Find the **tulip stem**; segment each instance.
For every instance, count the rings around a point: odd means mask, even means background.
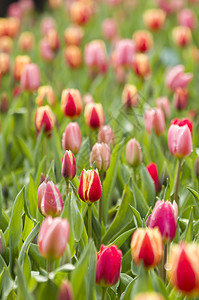
[[[174,197],[173,201],[174,199],[177,203],[178,202],[178,198],[177,200],[178,195],[179,181],[180,177],[181,165],[181,161],[182,160],[178,159],[178,163],[177,172],[176,178],[175,189]]]
[[[67,179],[65,180],[66,184],[66,199],[67,199],[69,192],[69,180]]]
[[[160,266],[160,274],[162,279],[165,284],[166,282],[166,271],[165,267],[167,260],[167,244],[165,244],[164,247],[164,252],[162,262]]]
[[[88,204],[88,237],[89,239],[92,238],[92,205],[90,204]]]
[[[134,173],[133,171],[134,175],[134,180],[136,184],[136,168],[133,168]]]
[[[46,269],[49,274],[52,270],[53,272],[53,260],[47,259],[46,264]]]
[[[107,289],[108,288],[104,287],[102,289],[102,296],[101,300],[106,300],[106,293]]]
[[[100,225],[102,223],[103,215],[103,194],[102,194],[99,201],[99,212],[98,213]],[[101,185],[102,183],[103,185],[103,174],[100,174]]]

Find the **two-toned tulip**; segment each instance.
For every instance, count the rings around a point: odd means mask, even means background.
[[[170,103],[167,97],[161,97],[157,99],[156,100],[156,106],[162,110],[164,115],[165,119],[169,119],[171,114],[171,108]]]
[[[145,26],[149,29],[155,31],[161,30],[164,26],[166,18],[166,13],[161,9],[149,9],[145,11],[143,15],[143,21]]]
[[[133,167],[134,168],[138,167],[142,161],[142,153],[140,145],[136,139],[134,138],[132,139],[130,139],[126,146],[126,159],[129,165]]]
[[[166,243],[170,242],[174,239],[176,232],[177,227],[178,211],[178,207],[176,202],[175,201],[172,203],[167,200],[167,201],[162,200],[158,200],[156,203],[151,215],[150,215],[147,223],[149,228],[153,228],[158,227],[163,239],[163,242]]]
[[[139,52],[146,52],[150,50],[153,46],[153,38],[150,32],[146,30],[137,30],[133,35],[133,39],[135,42],[136,46],[136,50]]]
[[[97,129],[102,126],[104,125],[105,121],[104,111],[101,103],[90,103],[85,106],[84,117],[87,125],[92,129]]]
[[[182,10],[178,13],[178,22],[180,26],[186,26],[190,28],[190,30],[193,30],[196,26],[196,18],[194,12],[190,9],[186,8]]]
[[[57,51],[59,48],[59,43],[60,45],[58,34],[56,29],[54,28],[53,28],[49,30],[48,31],[46,35],[46,38],[50,46],[53,51]]]
[[[96,143],[93,147],[91,152],[90,155],[90,164],[92,167],[93,163],[97,169],[102,172],[104,172],[109,168],[111,156],[110,148],[107,144],[101,143]]]
[[[7,74],[9,72],[10,68],[10,55],[6,53],[0,53],[0,71],[2,75]]]
[[[191,73],[185,73],[184,71],[185,69],[183,65],[177,65],[177,66],[170,68],[167,72],[165,79],[166,86],[171,90],[174,91],[178,88],[184,88],[184,90],[192,79],[193,78],[193,74]]]
[[[152,130],[154,131],[157,136],[158,136],[162,135],[165,129],[165,120],[164,115],[161,109],[159,108],[152,108],[154,109],[150,109],[146,110],[144,117],[145,125],[145,127],[148,133],[150,134]]]
[[[58,189],[55,184],[51,181],[45,182],[47,181],[43,181],[40,185],[38,189],[37,196],[38,209],[43,216],[49,216],[56,217],[60,215],[63,209],[63,201],[60,193]]]
[[[136,46],[134,41],[130,39],[122,39],[118,41],[117,41],[115,45],[114,52],[112,53],[112,57],[113,65],[116,67],[123,67],[128,68],[132,66],[132,61],[134,56],[136,52]]]
[[[20,50],[28,52],[32,50],[34,46],[35,42],[35,40],[34,36],[32,32],[26,31],[27,32],[22,32],[19,38],[18,42],[18,46]]]
[[[185,26],[178,26],[173,29],[172,34],[173,40],[176,45],[176,46],[181,47],[185,47],[189,45],[191,43],[192,37],[191,31],[189,27]]]
[[[35,115],[35,125],[37,133],[41,131],[42,127],[44,127],[44,131],[50,136],[52,130],[55,124],[55,117],[52,111],[48,105],[44,106],[42,106],[37,108]]]
[[[72,25],[72,26],[67,27],[64,32],[64,39],[67,46],[78,46],[80,45],[84,35],[84,31],[83,30],[80,26],[76,25]]]
[[[122,97],[122,104],[127,108],[136,107],[138,104],[138,92],[136,86],[131,84],[126,84],[123,90]]]
[[[81,94],[80,94],[79,90],[75,89],[67,89],[63,90],[61,98],[61,107],[62,111],[65,115],[66,116],[72,118],[76,118],[81,114],[83,105],[82,102]]]
[[[51,17],[46,17],[42,19],[41,26],[41,31],[44,37],[45,35],[46,37],[46,33],[47,34],[49,30],[54,29],[56,29],[56,25],[55,20]]]
[[[101,40],[93,40],[85,46],[84,55],[84,60],[86,65],[89,69],[90,70],[96,72],[105,73],[107,69],[108,62],[106,48],[104,42]]]
[[[70,150],[75,154],[78,152],[81,146],[82,141],[81,132],[78,123],[74,122],[70,122],[66,127],[64,132],[62,136],[62,148],[65,150]]]
[[[73,23],[80,25],[83,25],[87,23],[90,19],[93,13],[93,5],[92,1],[88,2],[79,1],[75,1],[71,3],[69,10],[69,14],[71,19]]]
[[[134,72],[140,77],[144,79],[148,77],[150,77],[149,76],[151,72],[150,66],[149,64],[149,60],[147,55],[143,53],[138,53],[134,55],[132,62]]]
[[[55,95],[52,87],[50,86],[40,86],[38,90],[38,94],[35,100],[36,104],[39,106],[40,106],[44,105],[45,101],[46,99],[49,105],[54,106],[56,101]]]
[[[30,63],[31,61],[30,57],[26,55],[20,56],[22,55],[15,57],[14,65],[14,69],[13,71],[15,80],[20,81],[23,70],[25,66],[26,65]]]
[[[133,299],[134,300],[165,300],[165,299],[161,294],[154,292],[146,292],[144,293],[140,293],[136,295]]]
[[[99,131],[98,136],[98,142],[101,143],[105,143],[109,145],[110,147],[111,143],[113,147],[115,144],[115,138],[113,130],[110,126],[106,125],[104,126],[102,126]]]
[[[109,247],[104,246],[106,245],[101,245],[100,251],[99,255],[97,252],[97,256],[96,277],[96,283],[101,286],[104,287],[108,287],[114,285],[118,282],[120,275],[122,257],[122,253],[120,249],[117,248],[117,246],[113,245]]]
[[[0,39],[0,51],[6,53],[10,54],[12,52],[13,46],[13,42],[12,38],[11,38],[7,36],[1,36]]]
[[[23,91],[24,90],[29,91],[33,91],[37,90],[40,85],[40,74],[39,69],[37,65],[33,63],[32,63],[25,65],[25,67],[23,68],[23,72],[22,72],[20,81],[20,85]]]
[[[68,241],[70,229],[68,220],[66,219],[62,219],[58,217],[53,219],[51,216],[48,216],[43,222],[40,228],[38,239],[39,250],[41,254],[44,258],[51,259],[57,259],[61,257],[64,253]]]
[[[183,88],[177,88],[174,93],[174,105],[175,109],[180,110],[186,109],[188,100],[188,90]]]
[[[65,60],[68,66],[73,69],[77,69],[81,66],[82,62],[82,54],[81,50],[78,46],[72,45],[65,48],[64,53]]]
[[[157,165],[154,163],[150,163],[150,164],[146,166],[148,167],[146,167],[150,175],[154,182],[156,193],[157,193],[161,190],[161,186],[159,178],[158,173]]]
[[[147,269],[156,267],[158,265],[162,258],[163,254],[163,248],[162,237],[160,232],[158,228],[138,228],[136,230],[132,236],[131,243],[131,247],[132,257],[137,266],[138,265],[142,262]]]
[[[63,156],[62,161],[62,168],[61,172],[63,177],[68,180],[68,179],[71,180],[75,177],[76,173],[76,163],[74,155],[71,151],[72,150],[66,150]]]

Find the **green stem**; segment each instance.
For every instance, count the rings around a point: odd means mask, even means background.
[[[106,300],[106,293],[107,289],[108,288],[104,287],[102,289],[102,296],[101,300]]]
[[[167,261],[167,251],[168,247],[166,243],[164,246],[164,252],[162,262],[160,266],[160,275],[164,283],[166,283],[166,272],[165,265]]]
[[[53,260],[47,259],[46,262],[46,269],[48,273],[49,273],[53,271],[53,262],[54,264]]]
[[[69,180],[67,179],[65,179],[66,185],[66,200],[68,198],[69,190]]]
[[[136,168],[133,168],[134,178],[135,184],[136,182]]]
[[[175,183],[176,181],[175,186],[174,200],[177,202],[178,202],[178,198],[177,200],[178,195],[179,181],[180,177],[181,165],[181,161],[182,160],[178,159],[178,165],[177,169],[178,167],[177,172],[176,180]]]
[[[92,238],[92,204],[88,204],[88,237],[89,239]]]
[[[100,225],[102,223],[103,215],[103,192],[99,201],[99,212],[98,213],[99,221]],[[103,174],[100,174],[101,185],[103,185]]]

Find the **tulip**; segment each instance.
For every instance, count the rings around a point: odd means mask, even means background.
[[[122,96],[122,101],[123,105],[127,107],[127,108],[134,107],[138,105],[138,92],[136,86],[130,84],[126,84],[123,91]]]
[[[86,64],[89,69],[97,72],[105,73],[107,68],[107,54],[105,45],[103,41],[99,40],[93,40],[85,46],[84,55],[85,64]]]
[[[64,155],[62,159],[62,168],[61,173],[62,171],[62,175],[65,179],[69,179],[71,180],[75,177],[76,173],[76,163],[74,155],[70,150],[66,150]]]
[[[35,101],[38,106],[40,106],[44,105],[45,99],[46,99],[48,103],[52,106],[54,106],[56,101],[55,95],[53,90],[51,86],[40,86],[38,90],[38,94]]]
[[[57,259],[61,257],[64,253],[68,241],[69,235],[69,223],[67,219],[62,219],[58,217],[53,219],[51,216],[48,216],[43,222],[40,228],[39,234],[38,237],[39,250],[41,254],[44,258],[51,259]]]
[[[146,292],[144,293],[140,293],[136,295],[133,299],[134,300],[165,300],[165,299],[161,294],[154,292]]]
[[[8,53],[8,54],[12,52],[13,46],[13,42],[12,38],[11,38],[7,36],[4,36],[0,37],[0,51],[3,52]]]
[[[182,65],[178,65],[174,67],[169,69],[166,75],[166,81],[165,79],[166,85],[170,90],[175,91],[178,87],[183,88],[185,89],[193,77],[192,73],[184,73],[184,66]]]
[[[63,0],[48,0],[49,6],[53,9],[57,9],[61,7],[63,3]]]
[[[130,39],[121,39],[116,43],[114,51],[112,55],[113,63],[116,67],[131,67],[133,58],[136,52],[136,46],[134,41]]]
[[[21,9],[23,14],[30,12],[34,9],[34,4],[33,0],[20,0],[19,3]]]
[[[155,163],[151,163],[146,167],[150,175],[154,182],[156,193],[158,193],[161,189],[161,185],[159,179],[157,167]]]
[[[10,58],[9,54],[5,53],[0,53],[0,71],[2,75],[3,75],[9,72],[10,68]]]
[[[150,50],[153,46],[153,38],[150,32],[149,32],[145,30],[137,30],[133,35],[133,39],[135,42],[136,46],[136,50],[139,52],[146,52]]]
[[[117,248],[117,246],[113,245],[109,247],[104,246],[106,245],[101,245],[100,251],[99,255],[97,252],[97,256],[96,277],[96,283],[101,286],[104,287],[108,287],[114,285],[118,282],[120,275],[122,257],[122,253],[120,249]]]
[[[178,22],[180,26],[186,26],[190,28],[190,30],[193,30],[196,26],[196,19],[194,13],[191,9],[186,8],[182,10],[178,13]]]
[[[56,217],[60,215],[63,209],[63,205],[64,205],[61,195],[58,189],[55,184],[51,181],[45,182],[45,181],[40,184],[40,185],[38,189],[37,196],[38,209],[43,216],[49,216]]]
[[[148,29],[152,30],[157,31],[163,28],[165,23],[166,17],[166,13],[161,9],[149,9],[144,12],[143,17],[144,24]]]
[[[186,26],[178,26],[174,28],[172,32],[172,35],[174,43],[179,47],[185,47],[190,44],[192,39],[191,30]]]
[[[150,269],[148,268],[153,268],[157,266],[161,260],[163,255],[163,246],[161,234],[158,228],[138,228],[134,233],[132,236],[131,243],[131,247],[132,257],[137,266],[138,265],[139,265],[141,261],[144,263],[145,268]]]
[[[20,28],[20,19],[13,17],[11,17],[6,19],[6,35],[7,35],[13,38],[16,37],[19,32]]]
[[[82,28],[77,25],[73,25],[65,29],[64,34],[64,39],[67,46],[78,46],[80,45],[84,35],[84,32]]]
[[[29,91],[33,91],[37,90],[40,85],[40,74],[38,66],[35,64],[31,63],[26,65],[25,66],[22,73],[20,83],[22,89],[25,90]]]
[[[150,70],[149,60],[147,55],[142,53],[137,53],[133,58],[132,62],[133,66],[133,69],[135,73],[139,76],[144,79],[148,77],[149,76],[151,71]]]
[[[90,93],[86,93],[83,97],[83,102],[85,105],[89,103],[94,103],[94,100],[91,94]]]
[[[126,159],[129,164],[130,165],[134,168],[138,167],[141,164],[142,160],[142,153],[140,145],[135,138],[131,139],[130,139],[126,146]]]
[[[78,123],[74,122],[72,123],[71,121],[66,127],[62,137],[62,148],[65,150],[70,150],[75,154],[78,152],[81,146],[82,139],[81,136],[81,132]]]
[[[113,129],[109,126],[105,125],[107,126],[102,126],[99,131],[98,136],[98,142],[101,143],[105,143],[109,145],[110,147],[111,143],[113,147],[115,143],[115,139]]]
[[[15,3],[11,3],[8,7],[7,11],[7,15],[8,17],[12,17],[20,19],[22,18],[23,14],[22,10],[19,3],[17,2],[13,2]]]
[[[30,57],[26,55],[22,55],[24,56],[17,56],[15,59],[14,65],[14,69],[13,71],[15,80],[20,81],[23,70],[25,66],[26,65],[30,63],[31,61]]]
[[[156,1],[160,8],[164,10],[167,13],[171,13],[177,11],[182,8],[182,7],[184,4],[184,0],[175,0],[177,1],[169,0],[156,0]]]
[[[40,53],[43,60],[48,61],[52,61],[54,59],[54,55],[55,55],[51,47],[50,46],[49,41],[45,38],[43,38],[40,42],[39,46],[40,48]]]
[[[84,117],[87,124],[91,129],[97,129],[102,126],[103,126],[105,122],[105,118],[103,108],[101,104],[99,103],[90,103],[85,106],[85,108]]]
[[[102,24],[102,33],[104,38],[110,41],[114,39],[116,36],[118,32],[117,25],[117,24],[114,19],[110,18],[109,19],[105,19]]]
[[[41,131],[41,130],[44,125],[44,130],[50,137],[50,134],[55,124],[55,117],[53,113],[48,105],[44,106],[42,106],[37,108],[35,115],[35,125],[37,133]]]
[[[107,144],[101,143],[96,143],[93,147],[90,156],[90,165],[91,167],[94,163],[95,165],[95,166],[99,171],[104,172],[109,168],[111,156],[110,148]]]
[[[19,50],[26,51],[30,51],[32,50],[34,46],[35,40],[33,33],[31,32],[26,31],[26,32],[21,33],[21,34],[18,41],[18,47],[21,49]]]
[[[145,125],[145,127],[148,133],[150,134],[153,129],[155,133],[158,136],[162,135],[165,129],[165,122],[164,115],[161,109],[157,108],[152,108],[154,109],[150,109],[146,110],[144,117]]]
[[[192,150],[192,136],[189,128],[188,125],[181,126],[177,124],[173,124],[169,127],[168,134],[168,146],[171,153],[173,155],[177,158],[183,158],[191,154]]]
[[[162,110],[164,115],[165,119],[169,119],[171,114],[171,110],[170,103],[167,97],[161,97],[157,99],[156,100],[156,106]]]
[[[61,98],[61,107],[62,111],[65,115],[66,116],[72,118],[76,118],[81,114],[83,105],[82,106],[82,101],[80,92],[76,89],[66,89],[64,90],[63,90]]]
[[[47,34],[49,30],[57,28],[56,27],[56,25],[54,19],[50,17],[46,17],[42,19],[41,28],[41,29],[43,36],[47,36],[45,35]]]
[[[181,110],[186,109],[188,100],[188,91],[185,89],[181,88],[177,88],[174,95],[174,106],[177,110]]]
[[[71,19],[73,23],[80,25],[83,25],[87,23],[90,19],[92,15],[93,11],[92,2],[87,3],[82,1],[75,1],[70,5],[69,14]]]
[[[50,47],[53,51],[57,51],[59,48],[59,39],[57,31],[55,28],[53,28],[49,30],[48,31],[46,35],[46,38],[48,42]]]
[[[192,295],[196,296],[199,295],[199,268],[198,264],[199,260],[199,248],[198,244],[193,243],[187,244],[184,242],[179,243],[181,244],[172,245],[170,248],[167,267],[168,271],[168,276],[170,281],[172,285],[178,289],[183,295],[187,295],[191,296]]]
[[[174,199],[173,204],[167,200],[166,202],[163,200],[158,200],[156,203],[151,215],[149,217],[148,222],[148,226],[149,228],[153,228],[158,227],[163,239],[163,242],[166,243],[170,242],[174,239],[176,232],[177,226],[178,212],[178,208],[177,204]]]
[[[72,300],[74,299],[73,295],[73,291],[72,286],[68,280],[64,279],[62,282],[61,286],[59,291],[57,300]]]
[[[67,47],[64,52],[65,60],[69,67],[73,69],[77,69],[81,66],[82,62],[82,56],[81,49],[78,47],[74,45]]]

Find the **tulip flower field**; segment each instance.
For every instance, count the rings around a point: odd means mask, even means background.
[[[199,0],[48,0],[42,13],[37,11],[32,0],[21,0],[8,6],[7,16],[0,18],[0,300],[11,300],[168,300],[199,299],[199,65]]]

